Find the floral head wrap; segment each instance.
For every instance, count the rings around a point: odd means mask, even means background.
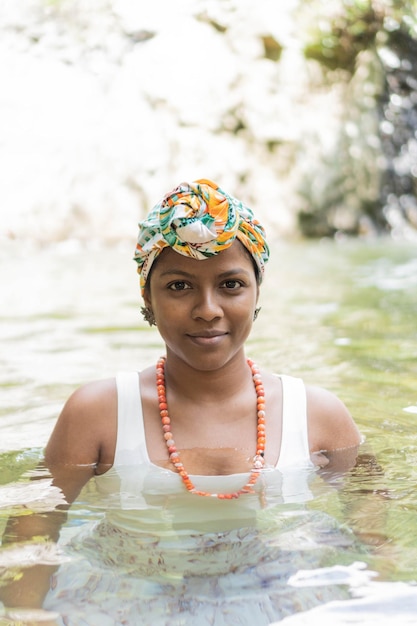
[[[210,180],[202,179],[191,183],[182,183],[159,202],[144,221],[139,223],[139,234],[134,259],[138,264],[142,295],[152,265],[156,258],[165,247],[170,247],[180,254],[201,260],[211,257],[228,248],[236,238],[242,243],[252,256],[259,270],[259,275],[262,279],[265,264],[269,257],[269,249],[265,239],[265,230],[254,217],[252,211],[240,201],[226,193]]]

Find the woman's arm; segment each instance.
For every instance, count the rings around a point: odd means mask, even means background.
[[[113,464],[117,432],[117,394],[115,380],[109,379],[88,384],[75,391],[66,403],[53,431],[45,451],[45,463],[52,474],[56,485],[61,488],[67,500],[72,502],[79,492],[79,479],[84,473],[91,476],[96,473],[100,474],[105,472]],[[77,470],[83,470],[81,474]]]
[[[323,388],[308,386],[307,393],[308,434],[310,449],[313,460],[316,459],[318,465],[325,466],[335,472],[345,472],[351,469],[355,465],[361,438],[360,433],[352,417],[344,403],[334,394]]]
[[[117,395],[114,379],[90,384],[77,390],[68,400],[61,413],[45,450],[45,465],[52,477],[52,485],[59,488],[65,499],[66,504],[58,506],[54,511],[11,517],[8,521],[2,540],[2,547],[6,549],[20,543],[46,541],[57,542],[60,530],[67,518],[67,510],[78,495],[83,487],[95,473],[102,473],[113,464],[117,424]],[[34,608],[41,607],[49,587],[50,577],[57,568],[53,566],[39,564],[21,570],[15,580],[0,588],[0,598],[5,606]]]
[[[334,395],[321,389],[309,388],[309,434],[312,453],[320,460],[321,469],[320,474],[323,479],[336,488],[342,505],[344,517],[357,538],[367,546],[371,553],[382,558],[385,568],[395,567],[396,557],[396,547],[391,542],[386,531],[387,516],[390,494],[384,483],[384,471],[369,448],[365,449],[359,431],[345,405]]]

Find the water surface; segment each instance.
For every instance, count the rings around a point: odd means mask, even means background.
[[[359,541],[348,547],[329,530],[327,547],[335,544],[325,560],[330,570],[321,570],[316,563],[300,560],[291,580],[294,589],[300,589],[300,603],[292,620],[299,625],[312,603],[303,604],[302,588],[321,588],[324,608],[319,619],[338,619],[337,623],[383,623],[392,616],[396,624],[409,623],[417,610],[415,591],[417,552],[416,470],[417,464],[417,257],[414,245],[389,241],[361,242],[353,241],[323,243],[276,243],[261,294],[262,309],[247,347],[248,355],[267,369],[303,377],[306,382],[326,386],[345,400],[366,440],[364,450],[370,462],[349,475],[342,490],[318,483],[312,500],[305,504],[310,514],[325,515],[350,534],[353,525]],[[75,242],[41,248],[29,243],[26,248],[9,241],[0,250],[0,270],[4,280],[1,310],[0,401],[0,532],[9,513],[22,513],[30,497],[41,507],[57,496],[46,489],[27,492],[28,479],[37,464],[62,404],[74,388],[86,381],[114,375],[118,370],[140,369],[155,361],[164,350],[156,330],[149,328],[140,318],[138,286],[130,243],[107,249],[85,249]],[[353,614],[349,604],[337,611],[330,603],[329,586],[336,585],[339,575],[348,595],[360,596],[368,602]],[[70,517],[70,527],[97,517],[96,509],[77,508]]]

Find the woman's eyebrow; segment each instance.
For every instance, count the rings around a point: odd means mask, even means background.
[[[249,271],[243,268],[237,267],[225,271],[219,274],[219,278],[221,278],[231,276],[240,275],[244,274],[245,275],[249,275],[250,273]]]
[[[170,268],[160,273],[160,276],[163,277],[171,275],[180,275],[186,277],[191,277],[195,275],[184,270],[172,268]]]

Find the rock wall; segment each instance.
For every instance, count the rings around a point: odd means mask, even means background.
[[[325,82],[317,61],[307,61],[302,47],[309,25],[298,18],[303,0],[154,0],[147,2],[112,0],[3,0],[0,6],[0,114],[2,121],[0,157],[1,238],[31,238],[38,241],[79,239],[87,242],[136,237],[136,222],[167,191],[180,182],[201,177],[212,178],[229,191],[246,201],[262,218],[272,236],[295,236],[298,232],[298,214],[308,215],[312,203],[325,207],[324,192],[334,204],[334,231],[357,228],[358,215],[344,204],[344,195],[334,197],[333,190],[338,188],[337,174],[328,175],[326,163],[334,164],[338,154],[342,171],[351,146],[339,144],[361,134],[356,121],[346,119],[345,100],[354,87],[344,79]],[[364,179],[366,202],[373,202],[378,195],[378,177],[364,177],[359,158],[355,174]],[[369,97],[362,116],[375,141],[374,101]],[[351,195],[358,194],[358,187],[353,181]],[[329,234],[319,229],[311,234]]]

